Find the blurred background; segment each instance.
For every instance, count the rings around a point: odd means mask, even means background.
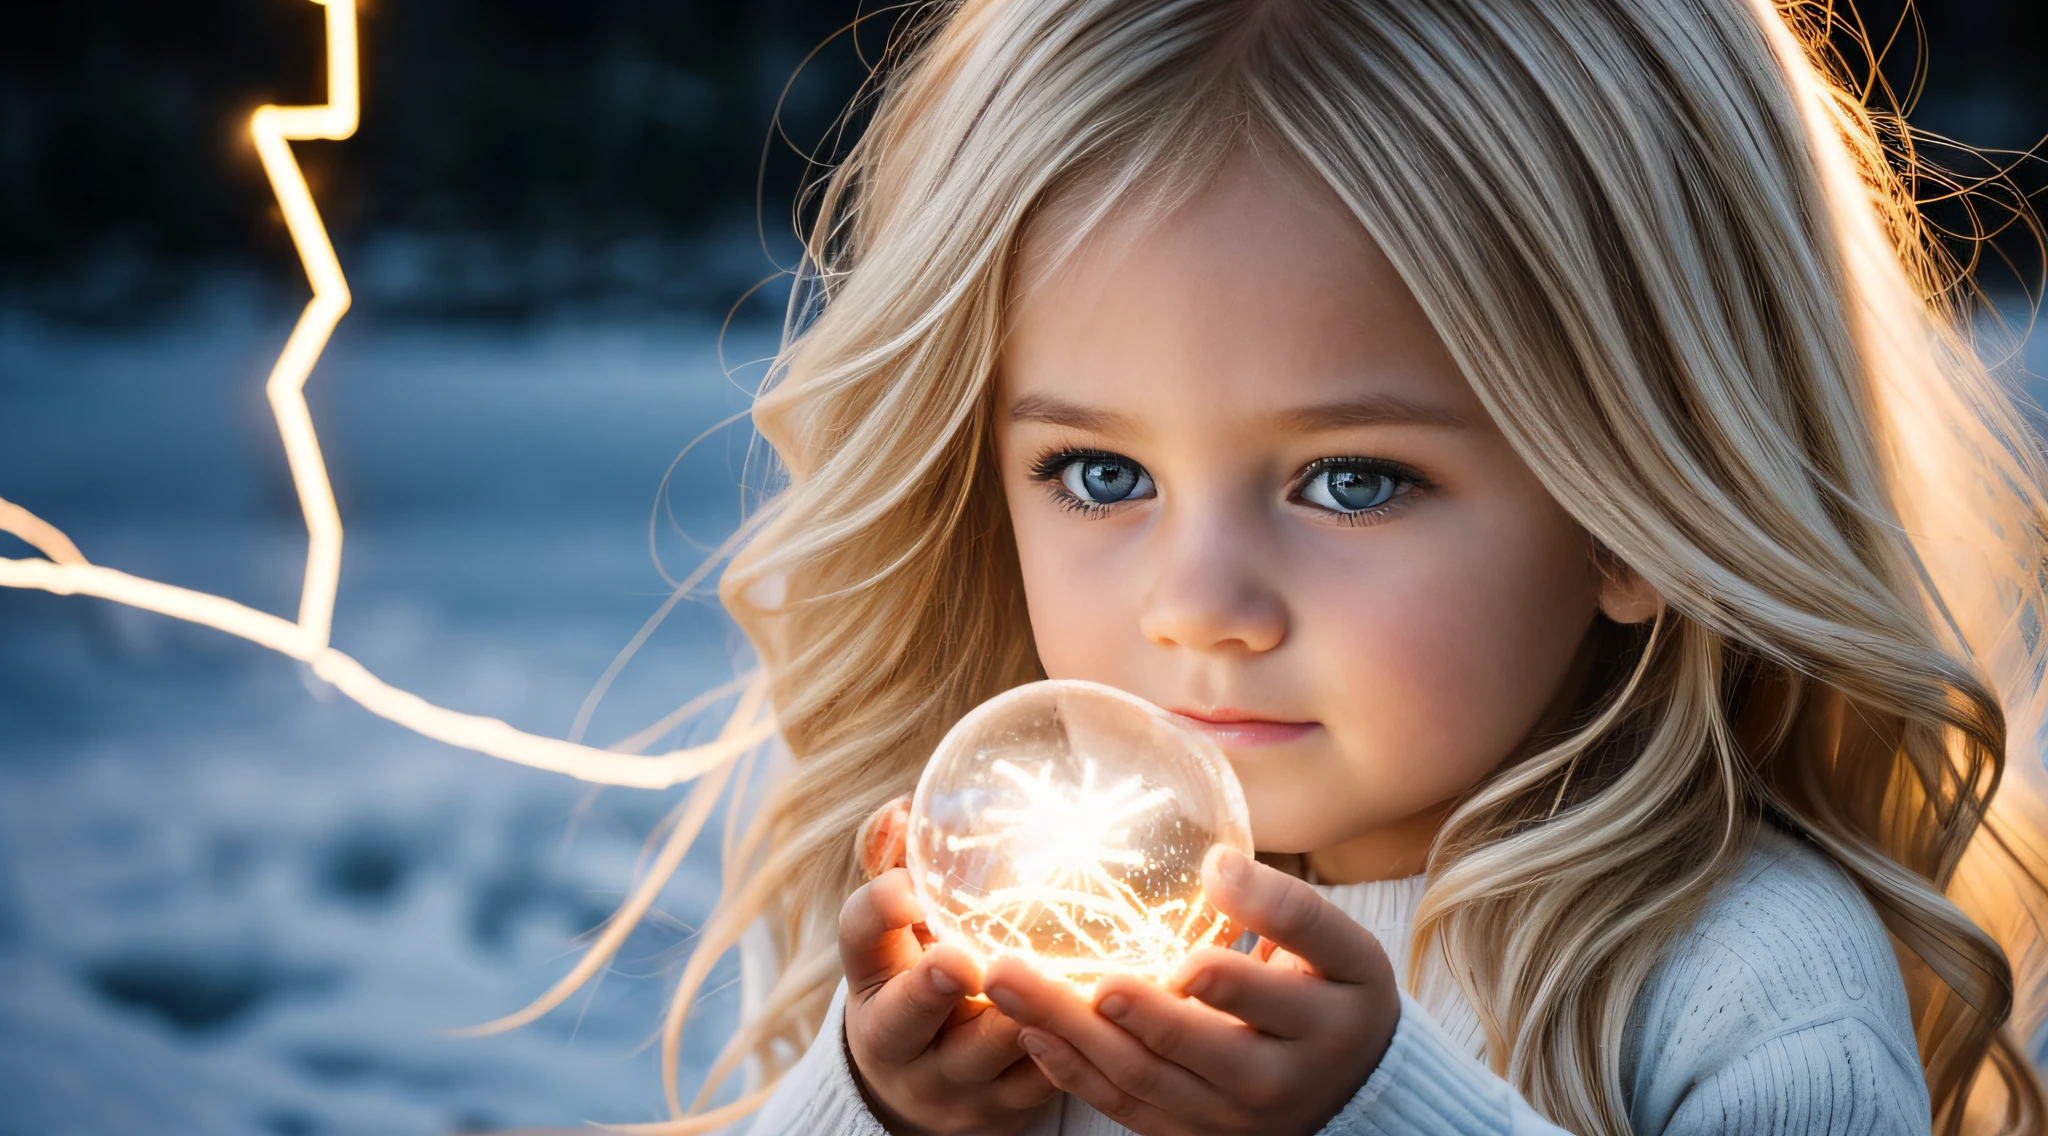
[[[862,10],[848,0],[372,0],[362,11],[363,118],[352,140],[296,145],[357,297],[307,389],[348,528],[334,642],[392,683],[440,703],[561,736],[619,649],[737,519],[749,433],[738,415],[774,346],[795,246],[790,217],[806,165],[875,59],[894,9],[834,39]],[[547,987],[621,895],[642,842],[677,796],[588,787],[423,741],[334,697],[294,664],[226,636],[98,602],[0,590],[0,1133],[408,1134],[662,1117],[653,1035],[691,930],[712,899],[714,857],[693,856],[610,975],[541,1023],[502,1037],[460,1041],[438,1032],[504,1014]],[[57,523],[97,562],[287,613],[296,607],[305,536],[261,385],[308,290],[245,131],[251,108],[323,98],[321,8],[301,1],[12,0],[0,36],[0,493]],[[1885,67],[1921,127],[1985,149],[2024,152],[2048,132],[2048,9],[2034,0],[1926,0],[1913,20],[1875,0],[1862,9],[1878,40],[1901,28]],[[590,739],[626,736],[731,673],[744,645],[709,597],[679,606],[596,707]],[[2011,229],[1987,248],[1979,280],[2018,319],[2041,260],[2023,233]],[[730,972],[687,1035],[686,1085],[731,1028]],[[2043,162],[1932,150],[1969,177],[2012,166],[2008,202],[2048,186]]]

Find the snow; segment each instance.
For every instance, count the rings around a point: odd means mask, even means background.
[[[94,600],[0,591],[0,1094],[0,1133],[411,1134],[664,1118],[655,1034],[694,925],[715,897],[715,825],[605,978],[536,1025],[478,1040],[443,1033],[517,1010],[570,967],[581,935],[606,917],[631,879],[643,840],[682,793],[605,790],[424,741],[337,697],[294,663],[218,633]],[[691,438],[743,407],[758,367],[729,379],[718,364],[716,327],[700,324],[382,327],[346,322],[308,389],[348,526],[334,641],[385,679],[439,703],[561,736],[596,677],[667,593],[649,553],[648,522],[665,468]],[[261,380],[290,320],[228,304],[181,326],[96,333],[0,319],[0,493],[59,524],[98,562],[292,613],[305,542],[261,396]],[[681,605],[611,690],[590,733],[599,743],[629,734],[732,672],[741,640],[709,597]],[[743,424],[696,448],[677,466],[673,507],[690,540],[663,529],[661,554],[678,576],[733,525],[746,435]],[[693,1085],[732,1026],[731,960],[685,1036],[684,1085]],[[773,341],[758,330],[727,335],[728,360],[757,359]]]

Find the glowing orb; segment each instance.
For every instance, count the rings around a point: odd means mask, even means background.
[[[1100,684],[1060,680],[1028,684],[991,699],[962,718],[941,742],[921,777],[911,806],[906,861],[935,939],[958,945],[983,963],[1004,955],[1025,957],[1038,969],[1086,991],[1111,972],[1164,980],[1193,949],[1222,942],[1226,920],[1205,898],[1200,869],[1211,847],[1222,843],[1252,853],[1247,808],[1234,773],[1213,740],[1180,726],[1167,712],[1132,695]]]

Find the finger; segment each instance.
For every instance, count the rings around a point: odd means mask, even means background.
[[[873,879],[889,869],[904,865],[910,802],[909,796],[900,796],[880,807],[864,821],[855,838],[861,864],[867,878]]]
[[[1120,1088],[1063,1039],[1053,1033],[1028,1027],[1019,1037],[1027,1053],[1053,1086],[1082,1100],[1110,1119],[1129,1129],[1142,1132],[1153,1132],[1183,1127],[1152,1104]]]
[[[1247,1024],[1236,1017],[1194,999],[1177,996],[1141,979],[1115,977],[1105,980],[1098,992],[1097,1011],[1131,1035],[1157,1056],[1184,1069],[1236,1099],[1259,1099],[1279,1080],[1285,1058],[1281,1041]]]
[[[1253,957],[1220,950],[1204,950],[1190,957],[1168,983],[1166,989],[1184,994],[1262,1034],[1291,1041],[1326,1031],[1332,1022],[1356,1011],[1364,984],[1342,984],[1295,969],[1262,962]]]
[[[942,945],[932,948],[912,968],[887,981],[867,999],[855,1022],[848,1021],[848,1042],[861,1045],[863,1054],[890,1064],[905,1064],[924,1053],[955,1011],[971,983],[979,983],[972,959],[956,947]]]
[[[897,869],[885,873],[854,891],[842,907],[839,924],[839,951],[851,994],[863,995],[916,964],[925,951],[911,928],[925,917],[917,901],[907,870]]]
[[[1269,944],[1260,961],[1272,970],[1310,975],[1316,975],[1316,969],[1308,962],[1292,952],[1268,940],[1261,940]]]
[[[1204,861],[1204,884],[1209,900],[1229,916],[1308,962],[1320,976],[1339,982],[1362,982],[1392,973],[1384,953],[1370,933],[1301,880],[1257,862],[1230,847],[1218,845]]]
[[[977,1084],[992,1081],[1025,1056],[1017,1041],[1019,1024],[992,1005],[985,1005],[971,1018],[948,1026],[940,1035],[932,1055],[938,1069],[947,1080],[959,1084]]]
[[[1043,1068],[1027,1055],[1023,1055],[1020,1047],[1020,1057],[992,1082],[988,1091],[992,1099],[999,1107],[1013,1111],[1022,1111],[1035,1108],[1060,1090],[1049,1078]]]
[[[984,976],[984,993],[999,1010],[1022,1026],[1048,1028],[1069,1017],[1090,1015],[1089,1003],[1066,983],[1042,974],[1018,958],[1003,956],[990,961]]]
[[[1183,1068],[1148,1050],[1142,1042],[1104,1017],[1064,984],[1031,971],[1015,959],[1001,959],[990,966],[988,993],[993,1001],[1026,1028],[1020,1035],[1020,1045],[1027,1036],[1055,1036],[1120,1091],[1180,1118],[1213,1117],[1228,1104],[1217,1090]]]
[[[1256,947],[1257,937],[1248,927],[1224,914],[1222,930],[1215,941],[1216,945],[1227,949],[1238,950],[1242,944],[1248,950]],[[1247,938],[1251,939],[1248,945],[1240,943]]]

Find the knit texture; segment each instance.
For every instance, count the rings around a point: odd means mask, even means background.
[[[1874,911],[1841,869],[1793,837],[1767,829],[1742,871],[1708,905],[1689,932],[1668,946],[1632,1010],[1621,1066],[1635,1133],[1701,1136],[1708,1134],[1928,1134],[1929,1104],[1902,979],[1886,933]],[[1404,988],[1400,1021],[1380,1066],[1318,1136],[1524,1136],[1559,1133],[1474,1056],[1484,1049],[1475,1018],[1460,997],[1426,989],[1421,999]],[[844,1042],[842,981],[817,1038],[746,1131],[752,1136],[887,1136],[862,1101]],[[1418,878],[1317,888],[1382,940],[1405,982],[1405,956],[1423,883]],[[1127,1136],[1129,1131],[1078,1100],[1060,1093],[1033,1119],[1026,1136]]]

